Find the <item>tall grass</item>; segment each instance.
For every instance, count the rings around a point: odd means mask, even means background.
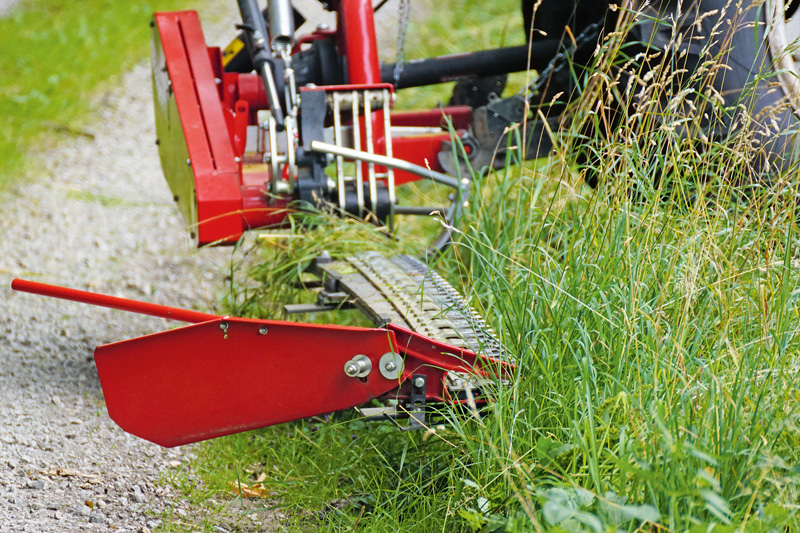
[[[577,106],[572,130],[559,139],[560,153],[546,161],[521,166],[511,159],[505,170],[475,180],[477,191],[458,228],[452,250],[437,264],[494,326],[518,365],[483,417],[443,412],[445,427],[405,435],[388,425],[366,425],[351,414],[339,414],[212,442],[202,448],[218,465],[206,479],[211,488],[247,468],[266,474],[297,530],[508,531],[599,531],[657,529],[681,531],[794,530],[798,520],[800,427],[798,272],[797,173],[788,173],[742,191],[752,154],[746,127],[724,140],[685,135],[669,121],[685,116],[669,110],[671,69],[657,69],[652,80],[631,106],[620,110],[622,127],[608,129],[596,104],[609,86],[595,81],[585,84],[585,98]],[[614,80],[620,64],[600,55],[591,80]],[[578,173],[571,154],[586,147],[586,131],[603,131],[589,145],[594,155]],[[271,284],[267,269],[254,268],[249,283]],[[596,191],[583,184],[584,172],[595,172],[602,178]],[[694,73],[700,81],[715,74],[713,62]],[[302,254],[282,257],[278,264],[303,265]]]

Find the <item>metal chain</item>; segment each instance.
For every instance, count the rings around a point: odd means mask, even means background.
[[[576,51],[584,46],[593,42],[598,38],[604,25],[602,20],[586,27],[582,33],[578,35],[574,42],[568,49],[563,52],[559,52],[549,63],[547,67],[525,88],[517,93],[521,96],[529,95],[529,97],[539,93],[551,76],[559,72],[568,66]]]
[[[405,41],[407,29],[410,21],[410,0],[400,0],[398,7],[398,25],[397,44],[395,68],[393,73],[394,85],[398,86],[400,76],[403,70],[403,63],[405,59]]]

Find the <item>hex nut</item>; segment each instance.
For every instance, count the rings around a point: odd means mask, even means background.
[[[398,380],[402,374],[404,364],[403,359],[400,355],[392,352],[387,352],[379,359],[378,368],[383,377],[390,380]]]

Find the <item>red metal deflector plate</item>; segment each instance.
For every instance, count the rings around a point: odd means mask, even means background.
[[[358,406],[397,387],[399,381],[386,379],[376,370],[363,379],[347,377],[344,371],[345,363],[358,354],[367,355],[376,369],[379,358],[396,347],[393,333],[386,330],[224,318],[99,347],[95,350],[95,359],[109,414],[125,431],[165,447],[170,447]]]

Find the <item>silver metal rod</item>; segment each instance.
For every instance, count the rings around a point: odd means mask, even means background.
[[[268,136],[270,152],[269,151],[270,161],[270,182],[272,186],[272,191],[274,194],[278,194],[278,182],[281,178],[280,171],[280,161],[278,152],[278,148],[276,128],[276,123],[274,115],[270,111],[268,118]]]
[[[334,135],[334,142],[338,145],[343,145],[343,140],[341,122],[341,108],[340,110],[341,97],[337,92],[332,95],[333,103]],[[336,163],[337,189],[339,201],[339,207],[344,210],[345,208],[345,189],[344,170],[343,166],[344,162],[342,156],[336,156]]]
[[[366,140],[365,145],[366,149],[369,154],[374,154],[373,139],[373,128],[372,120],[371,95],[370,91],[363,92],[364,102],[364,108],[365,128]],[[370,204],[373,213],[377,212],[378,197],[376,176],[374,163],[368,163],[368,177],[370,196]]]
[[[390,118],[390,107],[391,99],[389,89],[383,89],[383,121],[386,157],[393,158],[392,145],[392,140]],[[389,196],[390,212],[389,221],[390,231],[393,231],[396,199],[394,173],[392,168],[387,168],[387,187]]]
[[[442,206],[409,206],[397,205],[393,208],[396,215],[407,215],[428,216],[437,214],[444,217],[447,213],[447,208]]]
[[[261,75],[266,87],[270,110],[275,118],[276,126],[281,132],[285,126],[284,121],[283,112],[281,107],[279,98],[272,69],[268,62],[264,62],[262,68]]]
[[[295,118],[290,115],[284,118],[286,127],[285,129],[287,149],[288,174],[290,186],[294,187],[294,182],[297,177],[296,150],[294,133],[295,125]]]
[[[388,167],[403,170],[455,189],[461,189],[461,184],[459,180],[445,174],[396,158],[383,156],[378,154],[371,154],[358,150],[341,147],[315,140],[311,142],[311,150],[317,152],[326,153],[351,159],[369,162]]]
[[[351,92],[353,145],[356,150],[360,149],[361,145],[361,137],[359,119],[359,95],[358,91]],[[356,185],[356,191],[359,217],[364,216],[363,172],[362,166],[357,164],[355,169]],[[341,209],[345,209],[344,204]]]

